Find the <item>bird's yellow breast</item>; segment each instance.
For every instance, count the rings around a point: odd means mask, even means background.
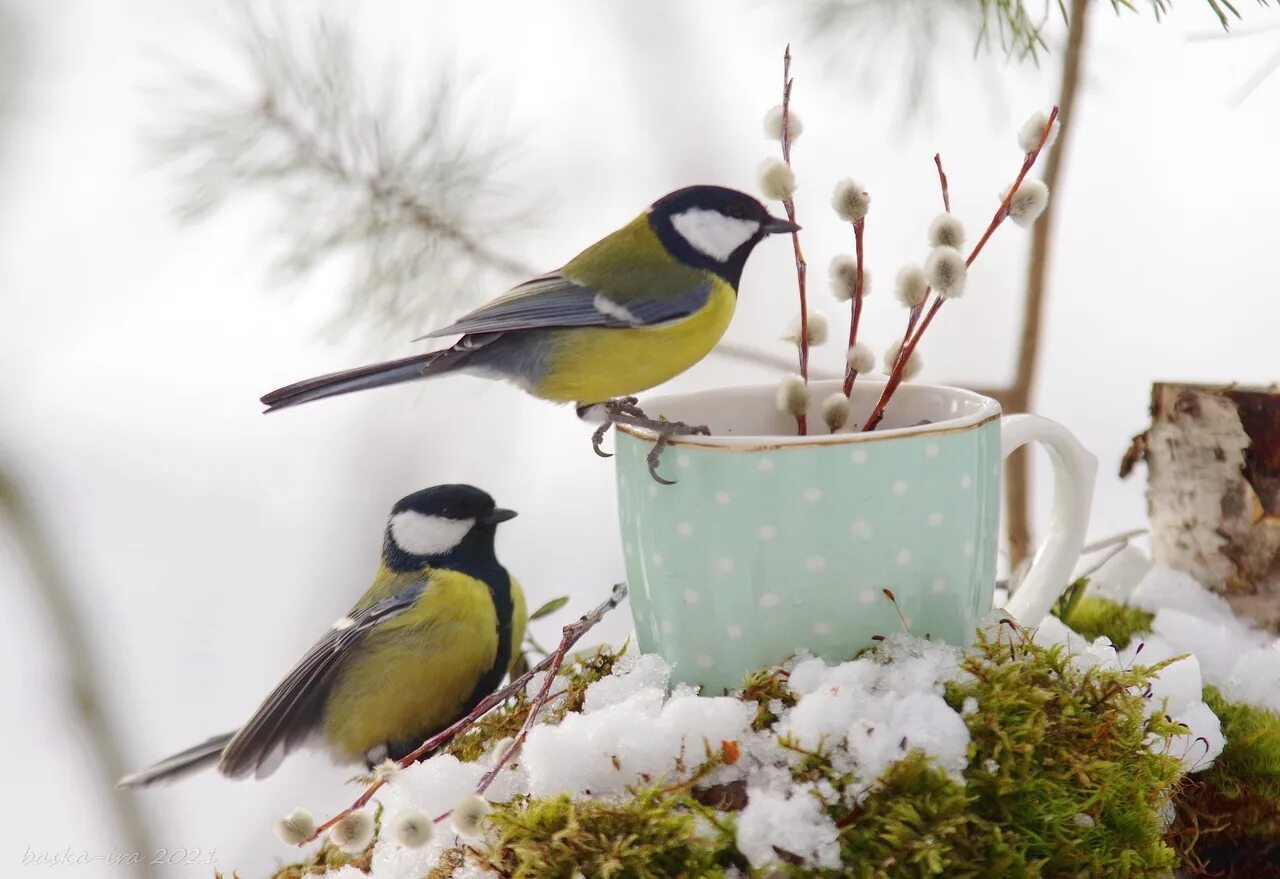
[[[367,751],[389,742],[402,742],[429,735],[452,722],[463,711],[481,676],[493,667],[498,650],[497,617],[489,589],[478,579],[454,571],[432,570],[427,588],[414,606],[370,634],[360,654],[347,664],[331,691],[325,710],[322,734],[337,756],[357,762]],[[517,629],[523,635],[525,606],[520,589],[513,577],[511,584]],[[519,642],[514,642],[513,657],[519,650]]]
[[[704,358],[718,342],[729,325],[736,305],[736,293],[728,283],[707,273],[713,287],[705,306],[687,318],[656,326],[624,329],[595,327],[559,331],[545,374],[533,391],[537,396],[556,402],[592,403],[632,394],[654,387],[680,374]]]

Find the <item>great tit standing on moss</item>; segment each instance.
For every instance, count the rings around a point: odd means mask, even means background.
[[[487,493],[468,485],[440,485],[411,494],[396,503],[387,523],[380,567],[369,590],[316,643],[239,730],[213,738],[121,780],[121,786],[143,786],[217,764],[220,773],[234,778],[269,775],[289,752],[305,745],[322,747],[338,762],[375,764],[387,758],[399,759],[464,714],[497,687],[519,656],[528,616],[522,590],[494,555],[495,526],[517,514],[497,507]]]
[[[508,380],[535,396],[555,402],[577,402],[581,409],[645,390],[675,377],[705,357],[719,340],[733,316],[741,274],[752,249],[767,235],[797,231],[795,223],[771,216],[759,201],[745,193],[721,187],[701,185],[680,189],[661,198],[634,220],[585,250],[559,269],[526,282],[423,339],[463,334],[453,347],[310,379],[271,392],[261,398],[269,411],[341,394],[455,372]]]

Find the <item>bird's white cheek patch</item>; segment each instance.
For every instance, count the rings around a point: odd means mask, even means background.
[[[752,220],[729,217],[717,211],[699,208],[693,208],[670,217],[673,227],[694,249],[719,262],[727,261],[730,255],[759,232],[760,224]]]
[[[452,519],[409,511],[393,514],[391,521],[391,535],[398,548],[413,555],[440,555],[446,553],[458,545],[471,529],[474,523],[471,519]]]

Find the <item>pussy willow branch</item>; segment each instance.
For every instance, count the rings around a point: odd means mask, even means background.
[[[456,736],[465,731],[491,710],[522,690],[538,674],[546,670],[546,677],[521,732],[527,734],[526,726],[531,726],[533,719],[547,700],[547,694],[569,650],[627,596],[628,589],[625,583],[614,584],[609,598],[577,620],[564,626],[560,643],[555,652],[503,687],[483,699],[465,716],[429,738],[416,749],[397,762],[404,769],[453,740]],[[316,839],[348,815],[366,806],[378,790],[387,782],[380,778],[372,782],[352,804],[320,825],[310,837],[298,845],[304,845]],[[494,774],[511,757],[509,752],[494,770]],[[477,792],[482,792],[489,785],[485,781]],[[447,817],[448,813],[435,820]]]
[[[898,354],[895,360],[894,369],[902,361],[903,353],[923,311],[924,302],[911,308],[903,337],[899,346]],[[950,214],[950,204],[949,185],[939,153],[935,153],[934,161],[938,174],[941,194],[944,210]]]
[[[807,264],[802,251],[798,231],[793,231],[791,235],[796,269],[800,317],[798,348],[799,375],[808,384],[809,339],[807,297],[806,292]],[[789,43],[784,50],[784,63],[781,146],[784,163],[791,168],[790,103],[793,81],[790,75],[791,52]],[[796,216],[794,198],[787,198],[783,203],[788,220],[795,224]],[[807,435],[807,416],[799,413],[796,417],[798,435]]]
[[[939,152],[934,154],[934,161],[938,174],[944,210],[949,213],[951,209],[949,191],[948,179],[943,167]]]
[[[970,266],[980,253],[997,228],[1007,219],[1011,201],[1043,149],[1059,113],[1059,109],[1056,105],[1051,112],[1045,128],[1035,149],[1025,155],[1021,169],[984,232],[966,259],[966,266]],[[873,430],[883,418],[887,403],[901,382],[904,369],[915,349],[945,300],[939,294],[925,314],[918,328],[905,345],[870,418],[864,426],[863,431]]]
[[[853,222],[855,242],[855,285],[849,332],[848,346],[851,350],[857,343],[864,296],[864,218]],[[842,390],[846,398],[850,397],[857,374],[850,360],[846,365],[844,382]]]

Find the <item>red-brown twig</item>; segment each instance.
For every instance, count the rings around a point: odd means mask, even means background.
[[[920,304],[911,308],[909,317],[894,365],[894,369],[902,359],[902,355],[920,318],[925,306],[924,301]],[[948,179],[943,167],[939,152],[934,154],[934,162],[937,169],[943,205],[946,212],[950,214],[950,200]]]
[[[397,765],[404,768],[444,745],[463,732],[491,710],[521,690],[540,672],[548,671],[516,743],[522,742],[539,710],[545,705],[551,684],[558,672],[569,649],[627,596],[627,586],[623,582],[614,586],[608,599],[576,621],[563,627],[561,643],[555,652],[503,687],[483,699],[465,716],[429,738],[419,747],[399,761]],[[348,807],[321,824],[311,836],[299,845],[312,842],[347,816],[368,804],[374,795],[387,781],[379,777]],[[514,751],[513,746],[482,781],[477,793],[483,792],[499,769],[509,760]],[[448,812],[434,820],[438,822],[449,816]]]
[[[857,344],[859,327],[864,297],[863,285],[864,259],[864,228],[865,218],[853,222],[855,242],[855,254],[856,264],[853,302],[848,342],[849,350]],[[846,364],[843,392],[846,398],[850,397],[855,379],[857,374],[853,368],[853,364],[850,362]]]
[[[800,323],[798,345],[798,356],[799,374],[807,385],[808,379],[809,340],[807,297],[806,292],[807,264],[801,248],[798,231],[793,231],[791,235],[796,269],[800,314]],[[784,64],[781,147],[784,163],[791,168],[790,101],[793,82],[790,76],[791,54],[789,43],[784,51]],[[784,200],[783,204],[788,220],[795,224],[796,214],[794,197]],[[803,413],[796,416],[798,435],[807,435],[807,418]]]
[[[939,153],[935,153],[934,160],[938,172],[944,210],[949,213],[951,209],[950,202],[948,180],[943,167]]]
[[[867,432],[874,429],[883,418],[886,406],[902,380],[903,373],[918,344],[945,300],[940,296],[933,302],[916,330],[902,347],[893,370],[871,415],[862,429]],[[1048,121],[1035,149],[1025,155],[1022,167],[984,232],[966,259],[966,268],[972,264],[996,230],[1008,216],[1011,202],[1029,171],[1035,163],[1051,133],[1059,111],[1056,105],[1049,115]]]

